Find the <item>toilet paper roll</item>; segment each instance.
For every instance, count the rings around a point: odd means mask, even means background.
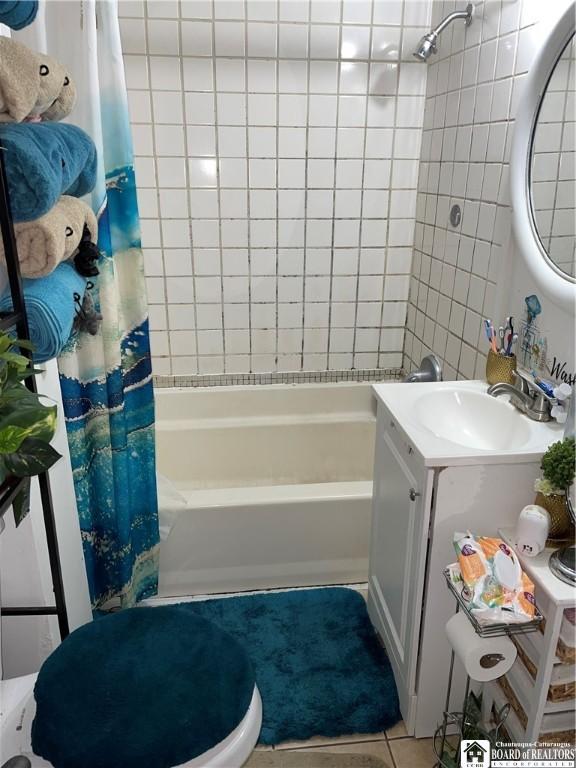
[[[464,613],[458,612],[446,623],[446,632],[451,645],[456,655],[462,662],[468,675],[475,681],[484,682],[494,680],[507,673],[514,663],[517,653],[516,648],[508,637],[500,637],[484,638],[477,635],[471,623]]]

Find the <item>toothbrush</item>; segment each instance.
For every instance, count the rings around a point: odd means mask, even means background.
[[[505,354],[504,341],[505,331],[503,326],[500,326],[499,328],[500,350],[500,354],[504,355]]]
[[[509,356],[513,355],[512,350],[513,346],[518,340],[518,334],[516,333],[510,333],[508,337],[508,343],[506,351],[506,355]]]
[[[494,328],[492,325],[491,330],[491,347],[494,354],[498,354],[498,352],[496,342],[496,333]]]
[[[492,331],[493,331],[491,322],[488,318],[483,320],[485,331],[486,337],[490,346],[493,347],[493,345],[492,341],[493,335]]]
[[[497,353],[495,341],[495,334],[493,326],[491,320],[485,318],[483,322],[484,323],[485,333],[489,344],[493,352]]]

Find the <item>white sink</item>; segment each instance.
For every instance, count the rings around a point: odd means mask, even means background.
[[[482,381],[452,381],[442,382],[409,384],[394,382],[373,385],[374,391],[393,417],[396,428],[404,432],[405,436],[424,458],[426,466],[441,466],[461,464],[515,463],[539,458],[551,443],[562,438],[563,427],[554,421],[539,423],[531,420],[508,402],[509,397],[505,395],[495,398],[487,394],[488,385]]]
[[[459,389],[447,389],[439,391],[426,392],[415,402],[415,414],[422,424],[436,436],[457,444],[475,449],[496,451],[518,449],[528,444],[531,434],[528,419],[503,400],[481,393]]]

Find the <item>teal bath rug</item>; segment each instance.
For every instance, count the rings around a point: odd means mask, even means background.
[[[316,736],[332,737],[355,734],[380,732],[394,725],[400,718],[396,688],[389,660],[371,625],[364,600],[358,592],[345,588],[324,588],[224,598],[181,604],[218,625],[243,643],[254,666],[263,705],[263,723],[260,739],[261,744],[272,745],[288,740],[304,740]]]

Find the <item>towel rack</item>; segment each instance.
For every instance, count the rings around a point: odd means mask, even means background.
[[[0,232],[4,246],[4,251],[13,312],[0,314],[0,330],[16,329],[17,337],[23,340],[30,340],[29,329],[24,298],[23,289],[9,197],[4,158],[4,148],[0,140]],[[46,606],[13,606],[0,608],[0,616],[57,616],[60,634],[62,641],[69,633],[69,624],[65,598],[53,503],[48,472],[43,472],[38,478],[54,596],[54,605]],[[23,479],[15,478],[7,482],[0,498],[0,519],[4,516],[21,487]],[[36,394],[36,384],[34,375],[26,378],[26,386]],[[23,348],[21,353],[31,359],[31,352]]]

